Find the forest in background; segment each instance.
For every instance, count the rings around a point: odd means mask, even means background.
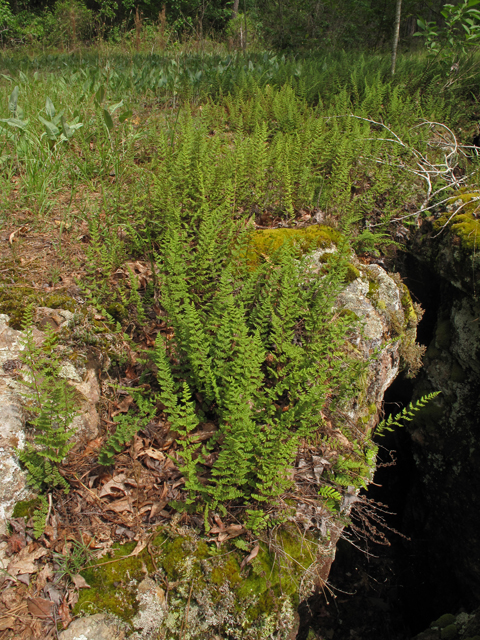
[[[45,47],[60,47],[69,50],[83,44],[92,44],[99,41],[115,44],[128,39],[139,49],[144,45],[153,50],[187,40],[212,40],[225,42],[230,48],[273,48],[292,51],[347,49],[365,49],[381,51],[390,45],[394,32],[397,3],[384,0],[223,0],[129,0],[0,0],[0,43],[5,46],[41,45]],[[405,49],[417,46],[418,19],[444,26],[443,0],[403,0],[400,28],[400,46]]]

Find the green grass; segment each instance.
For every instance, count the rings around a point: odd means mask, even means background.
[[[405,143],[425,152],[429,136],[425,128],[411,129],[423,120],[436,120],[471,132],[477,105],[468,95],[480,85],[480,72],[466,84],[442,93],[443,79],[427,68],[422,55],[402,59],[394,82],[388,74],[388,57],[360,55],[353,60],[345,54],[295,60],[270,54],[252,54],[246,59],[239,55],[112,55],[108,58],[93,52],[25,57],[18,54],[0,58],[0,118],[9,119],[9,95],[19,86],[18,104],[27,123],[23,129],[3,123],[0,131],[1,207],[3,219],[16,210],[40,220],[51,213],[62,199],[63,226],[71,224],[74,218],[93,219],[100,209],[108,210],[109,222],[125,223],[124,216],[112,213],[131,201],[140,183],[146,200],[153,180],[163,184],[167,172],[170,187],[184,206],[197,206],[207,188],[209,201],[223,197],[217,185],[234,180],[236,187],[235,204],[247,217],[261,209],[293,220],[300,210],[318,207],[330,215],[347,220],[387,221],[419,203],[424,184],[398,165],[414,166],[412,153],[382,138],[392,138],[385,129],[350,115],[387,124]],[[47,97],[68,123],[82,124],[67,142],[59,142],[63,127],[57,122],[58,135],[45,128]]]

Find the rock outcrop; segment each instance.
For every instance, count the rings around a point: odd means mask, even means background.
[[[419,261],[440,276],[439,287],[440,300],[434,335],[425,354],[424,367],[415,385],[415,395],[419,397],[432,391],[442,391],[437,399],[420,412],[411,430],[414,456],[421,481],[415,487],[408,503],[412,504],[410,519],[414,520],[418,538],[428,540],[423,552],[431,575],[431,582],[441,590],[446,581],[457,581],[459,596],[466,606],[474,607],[480,599],[480,498],[477,488],[480,483],[480,442],[478,438],[480,407],[480,301],[477,296],[479,284],[480,264],[474,236],[479,223],[472,216],[462,215],[456,218],[437,236],[447,218],[427,221],[414,238],[412,250]]]
[[[0,535],[6,534],[6,522],[11,515],[16,502],[28,499],[32,495],[27,483],[26,473],[20,468],[15,450],[23,448],[26,436],[24,425],[24,398],[25,388],[18,379],[22,372],[21,350],[23,350],[24,332],[9,327],[9,317],[1,313],[0,318],[0,471],[2,478],[0,485]],[[99,384],[95,368],[78,358],[74,364],[66,360],[60,373],[79,392],[77,398],[79,415],[74,418],[72,426],[76,428],[76,437],[92,439],[97,435],[99,420],[96,408],[100,395]],[[73,313],[57,309],[41,308],[37,310],[37,320],[41,327],[48,323],[57,330],[70,321]],[[33,337],[36,344],[41,344],[45,337],[43,332],[34,327]],[[0,543],[0,558],[2,558],[2,549],[6,543]]]
[[[329,441],[310,446],[299,454],[291,474],[297,488],[291,520],[276,530],[273,538],[263,537],[250,553],[235,545],[236,539],[227,540],[218,551],[211,542],[219,543],[216,533],[206,540],[194,529],[180,525],[180,516],[158,531],[150,546],[133,557],[85,572],[84,576],[91,589],[82,591],[75,611],[77,615],[100,613],[107,610],[122,618],[129,625],[131,636],[138,640],[169,632],[171,636],[194,640],[206,637],[229,637],[244,640],[267,638],[294,640],[300,623],[296,611],[299,601],[311,593],[312,588],[326,581],[334,558],[336,545],[359,490],[357,486],[346,487],[336,512],[328,509],[317,494],[323,483],[322,476],[335,466],[341,450],[345,456],[352,455],[354,444],[344,433],[353,433],[356,441],[371,447],[370,435],[377,422],[384,392],[398,373],[402,360],[414,344],[417,317],[407,290],[397,278],[390,277],[379,265],[363,265],[352,256],[348,283],[337,301],[339,314],[350,314],[356,321],[352,326],[349,356],[365,364],[356,396],[347,400],[338,399],[337,406],[326,414],[331,436]],[[322,264],[322,250],[310,256],[312,272]],[[131,554],[131,544],[115,550],[111,559]],[[366,472],[366,483],[372,477],[375,457]]]

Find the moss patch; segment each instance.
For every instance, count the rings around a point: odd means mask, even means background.
[[[26,286],[17,287],[9,286],[0,286],[0,313],[6,314],[10,317],[9,326],[20,331],[23,327],[25,310],[28,305],[33,304],[37,306],[44,306],[42,297],[33,288]]]
[[[26,501],[20,501],[15,504],[12,515],[13,518],[18,518],[23,517],[27,520],[32,516],[36,508],[40,505],[40,501],[38,498],[34,498],[34,499]]]
[[[300,583],[311,564],[315,561],[318,542],[300,535],[295,529],[286,527],[278,530],[268,544],[261,542],[258,556],[242,569],[242,561],[248,553],[241,551],[228,541],[219,549],[196,536],[193,532],[183,534],[166,527],[159,530],[149,546],[150,551],[144,549],[136,556],[124,558],[134,550],[136,542],[116,546],[99,564],[81,572],[91,589],[80,591],[78,602],[74,609],[75,615],[109,611],[130,624],[139,609],[136,597],[138,583],[146,577],[146,571],[153,574],[155,562],[157,582],[165,582],[169,589],[169,601],[168,619],[174,632],[181,631],[174,626],[182,622],[187,601],[192,611],[197,610],[203,625],[210,611],[222,606],[228,614],[230,622],[234,618],[238,627],[246,630],[241,638],[262,638],[256,631],[277,624],[287,601],[287,609],[292,612],[298,604],[298,594]],[[212,622],[211,632],[227,632],[222,626]],[[191,629],[191,637],[197,637]]]
[[[263,230],[257,230],[252,234],[247,251],[247,260],[252,267],[258,266],[265,257],[271,256],[283,246],[288,243],[292,244],[301,256],[320,248],[327,248],[337,244],[341,241],[342,237],[340,233],[331,227],[316,225],[310,226],[298,229],[294,228],[283,228]]]
[[[44,301],[46,306],[53,309],[63,309],[74,313],[76,306],[76,301],[72,297],[62,294],[51,294],[46,297]]]

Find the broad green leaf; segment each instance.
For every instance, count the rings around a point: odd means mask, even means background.
[[[50,98],[47,95],[45,109],[47,115],[52,121],[55,116],[56,112],[56,111],[54,106]]]
[[[19,74],[21,81],[25,84],[29,84],[29,80],[27,76],[21,71],[20,70]]]
[[[16,118],[10,118],[8,119],[4,119],[0,120],[0,122],[4,122],[8,124],[13,127],[25,130],[27,125],[28,125],[29,120],[20,120]]]
[[[0,77],[2,77],[10,82],[14,81],[13,80],[11,77],[6,75],[2,73],[1,75],[0,73]]]
[[[480,0],[469,0],[469,2],[467,4],[467,8],[473,7],[474,6],[480,3]]]
[[[109,131],[111,131],[112,130],[114,125],[113,122],[111,115],[108,110],[104,108],[103,111],[103,115],[104,121]]]
[[[61,119],[61,123],[63,132],[66,139],[70,139],[73,135],[74,131],[65,121],[64,117],[62,115]]]
[[[120,123],[123,123],[129,118],[133,115],[133,112],[129,109],[123,112],[119,115],[119,119]]]
[[[60,132],[58,128],[53,123],[46,120],[42,117],[38,116],[39,120],[44,124],[46,131],[47,134],[50,139],[55,140]]]
[[[119,108],[123,106],[123,100],[122,100],[118,103],[117,103],[110,108],[110,112],[111,114],[115,113],[115,111]]]
[[[95,96],[95,100],[99,105],[102,104],[103,101],[105,96],[105,88],[102,84],[97,91]]]
[[[9,103],[8,107],[10,112],[14,115],[16,114],[18,101],[19,89],[18,85],[16,85],[9,98]]]

